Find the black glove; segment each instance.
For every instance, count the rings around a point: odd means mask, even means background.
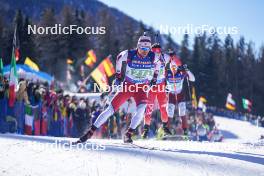
[[[116,74],[115,76],[115,80],[113,81],[113,85],[118,86],[122,83],[121,76],[121,74]]]
[[[151,79],[149,86],[151,86],[156,85],[157,81],[158,74],[156,73],[155,72],[152,80]]]
[[[186,63],[185,65],[184,63],[183,67],[185,71],[188,71],[189,70]]]
[[[178,67],[179,71],[188,71],[189,70],[187,66],[187,64],[183,64],[185,65],[182,65]]]
[[[150,87],[154,85],[156,85],[157,81],[157,79],[152,79],[149,84]]]
[[[120,85],[122,81],[121,80],[116,78],[113,82],[113,85],[118,86]]]

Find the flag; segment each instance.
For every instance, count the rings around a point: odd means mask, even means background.
[[[197,100],[196,96],[195,87],[192,87],[192,107],[196,109],[197,109]]]
[[[230,93],[229,92],[227,97],[226,104],[226,108],[233,111],[236,109],[236,104],[233,98],[232,99],[232,94]]]
[[[85,61],[84,61],[86,65],[92,68],[96,62],[97,60],[96,56],[93,50],[89,50],[87,53],[87,57]]]
[[[13,107],[15,102],[16,96],[16,92],[15,94],[18,84],[18,77],[16,67],[15,50],[15,46],[13,46],[12,56],[11,61],[10,73],[9,78],[9,106],[12,107]],[[13,42],[14,43],[15,43],[16,37],[16,28],[15,30]]]
[[[244,98],[242,98],[242,104],[244,109],[250,112],[251,112],[252,104],[253,103],[249,100]]]
[[[80,75],[80,76],[84,77],[84,73],[85,75],[84,70],[84,65],[81,65],[80,68],[80,73],[79,71]]]
[[[103,60],[103,63],[106,75],[109,77],[111,77],[114,73],[115,75],[115,69],[110,59],[111,56],[109,56]]]
[[[29,66],[30,67],[34,70],[39,71],[39,69],[38,65],[34,62],[28,57],[26,57],[24,64]]]
[[[4,76],[2,75],[4,75],[3,68],[3,62],[1,57],[0,59],[0,75]]]
[[[18,61],[20,57],[19,49],[17,45],[15,47],[15,57],[16,61]]]
[[[33,125],[34,117],[32,107],[30,105],[26,105],[25,108],[25,134],[30,135],[32,135]]]
[[[19,38],[17,36],[17,26],[15,29],[13,41],[13,49],[15,60],[18,61],[20,57],[20,53],[19,42]]]
[[[108,84],[108,80],[106,75],[104,65],[102,61],[97,68],[92,71],[91,75],[92,77],[97,83],[103,91],[106,91],[107,89]]]
[[[205,104],[207,101],[205,97],[201,96],[199,99],[198,106],[198,110],[200,110],[204,112],[206,112],[206,104]]]

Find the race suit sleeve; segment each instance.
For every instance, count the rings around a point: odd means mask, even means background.
[[[195,77],[193,73],[192,72],[188,70],[189,71],[186,71],[188,77],[191,82],[195,82]]]
[[[121,76],[122,67],[122,63],[125,62],[127,62],[128,52],[128,50],[124,50],[126,51],[123,51],[119,54],[118,55],[116,61],[116,74],[120,76]]]
[[[160,55],[155,53],[154,64],[154,76],[157,76],[160,70],[161,65],[160,56]]]

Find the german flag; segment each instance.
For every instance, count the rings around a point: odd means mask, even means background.
[[[103,60],[103,63],[102,61],[105,71],[106,75],[109,77],[111,77],[114,73],[115,75],[115,69],[110,59],[111,55],[109,56]]]
[[[87,53],[87,57],[85,61],[84,61],[86,65],[90,67],[91,69],[93,67],[97,60],[95,53],[93,50],[89,50]]]
[[[101,62],[97,68],[92,71],[91,75],[92,77],[104,92],[105,91],[107,90],[108,82],[108,78],[107,78],[103,62]]]

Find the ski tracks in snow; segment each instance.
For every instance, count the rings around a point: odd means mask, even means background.
[[[48,137],[28,137],[25,139],[19,136],[0,135],[0,176],[11,176],[20,173],[20,175],[33,175],[43,176],[48,174],[54,176],[90,175],[94,176],[115,175],[113,176],[134,175],[140,176],[167,175],[202,176],[207,175],[212,176],[216,175],[231,176],[249,176],[263,176],[264,164],[263,146],[259,146],[239,143],[204,143],[181,141],[182,142],[159,141],[135,141],[136,145],[144,147],[145,148],[137,147],[134,145],[124,144],[119,140],[92,140],[89,142],[107,147],[102,151],[92,151],[75,149],[41,148],[30,146],[31,142],[44,143],[50,143],[58,138]],[[143,149],[148,147],[156,149],[154,150]],[[166,145],[167,150],[163,151]],[[60,140],[65,141],[65,137]]]

